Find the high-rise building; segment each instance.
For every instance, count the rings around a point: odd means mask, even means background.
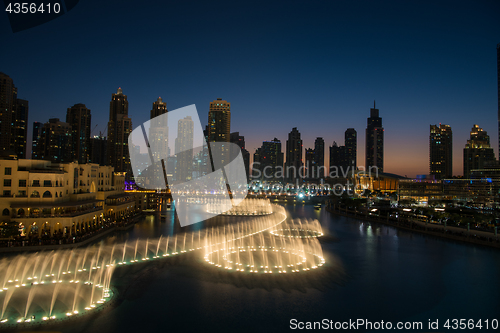
[[[247,180],[249,179],[249,173],[250,167],[249,169],[250,158],[250,154],[247,149],[246,151],[245,145],[245,141],[244,136],[240,136],[238,132],[232,132],[234,133],[230,133],[230,142],[235,144],[239,146],[241,149],[242,155],[244,162],[246,172]]]
[[[452,131],[449,125],[440,124],[438,125],[430,125],[429,150],[430,158],[429,160],[430,174],[435,175],[437,179],[451,178],[453,174],[452,161]]]
[[[286,159],[285,176],[288,180],[292,181],[300,177],[301,177],[300,172],[302,172],[303,160],[302,161],[303,145],[300,133],[295,126],[288,135],[288,139],[286,143]]]
[[[471,130],[470,134],[470,138],[465,146],[463,156],[464,160],[463,161],[464,177],[466,178],[470,177],[471,171],[475,169],[481,169],[487,164],[495,161],[494,152],[490,145],[490,140],[489,136],[486,131],[479,127],[478,125],[474,124]]]
[[[311,148],[306,148],[305,151],[305,171],[304,178],[308,179],[315,178],[315,172],[317,169],[316,167],[315,150]]]
[[[79,103],[67,109],[66,122],[72,127],[72,148],[73,160],[83,164],[88,163],[90,159],[91,149],[91,111],[83,104]]]
[[[353,128],[348,128],[345,132],[345,143],[346,163],[347,165],[352,166],[352,167],[354,171],[357,167],[357,133],[355,129]]]
[[[162,159],[166,160],[169,155],[168,138],[169,132],[168,123],[168,119],[164,117],[155,118],[168,112],[166,102],[163,102],[162,98],[158,97],[157,101],[154,102],[152,109],[150,112],[150,123],[149,134],[148,138],[151,152],[155,161],[158,161]],[[164,167],[167,167],[166,163]]]
[[[28,157],[26,155],[27,151],[27,134],[28,122],[29,104],[27,100],[17,98],[16,100],[14,118],[15,116],[14,123],[13,131],[14,139],[14,151],[18,158],[19,159],[24,159]]]
[[[54,163],[68,163],[73,162],[72,141],[72,127],[68,123],[62,122],[57,118],[53,118],[43,125],[39,145],[40,159],[48,160]]]
[[[192,179],[193,164],[194,150],[193,152],[194,129],[194,123],[190,116],[186,116],[185,118],[179,120],[178,123],[177,137],[175,140],[175,153],[177,158],[176,171],[176,181],[183,182],[188,181]]]
[[[325,170],[324,155],[325,157],[325,143],[323,138],[319,137],[318,136],[315,140],[314,149],[314,164],[312,169],[312,173],[310,175],[311,178],[316,179],[324,178]]]
[[[28,101],[17,98],[17,89],[14,85],[13,80],[6,74],[0,72],[0,154],[15,155],[20,159],[26,158],[27,144],[27,127],[29,106]]]
[[[281,148],[281,142],[275,137],[272,141],[263,141],[261,148],[257,149],[256,153],[254,155],[254,164],[261,172],[260,179],[264,181],[282,181],[283,169],[283,154]]]
[[[128,137],[132,130],[132,122],[128,115],[128,105],[127,96],[123,94],[122,89],[118,88],[117,93],[112,95],[112,99],[110,103],[110,110],[108,126],[108,146],[107,150],[108,154],[108,162],[107,164],[114,167],[115,172],[127,172],[127,176],[131,177],[131,168],[129,151],[128,146]]]
[[[32,139],[32,154],[31,159],[41,159],[40,151],[39,148],[42,131],[43,123],[39,122],[34,122],[33,124]]]
[[[212,167],[209,152],[207,145],[204,145],[200,151],[195,154],[194,160],[193,177],[197,178],[211,172],[212,171]],[[203,135],[205,139],[205,142],[208,142],[208,124],[203,131]]]
[[[220,98],[216,98],[218,99],[210,103],[208,125],[208,136],[209,142],[230,142],[230,122],[231,118],[230,103]]]
[[[262,173],[261,162],[262,149],[261,148],[257,148],[253,156],[253,161],[252,168],[251,173],[252,171],[252,178],[255,179],[259,179],[259,181],[262,177]]]
[[[379,109],[375,109],[375,101],[374,103],[374,108],[370,108],[370,116],[367,120],[366,137],[366,162],[365,169],[367,172],[371,172],[373,167],[376,167],[377,172],[383,172],[384,154],[383,156],[384,142],[384,130],[382,126],[382,119],[379,115]]]
[[[107,139],[101,135],[97,136],[95,136],[90,140],[91,144],[90,146],[91,148],[90,161],[88,162],[98,164],[102,166],[106,166],[107,156]]]
[[[14,86],[13,81],[8,75],[0,72],[0,145],[0,149],[3,154],[14,154],[13,147],[12,132],[15,109],[14,111],[15,100],[17,99],[17,88]]]
[[[230,142],[230,130],[231,110],[230,103],[218,97],[216,101],[210,102],[208,122],[208,142]],[[223,144],[221,148],[221,166],[229,163],[230,156],[229,145],[225,145]]]
[[[330,155],[329,157],[330,161],[330,174],[329,174],[332,178],[336,178],[340,177],[350,171],[347,169],[348,165],[346,155],[346,146],[340,146],[334,141],[332,146],[329,147],[329,151]]]

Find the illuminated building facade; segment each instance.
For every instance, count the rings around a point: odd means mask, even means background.
[[[438,125],[430,125],[429,150],[429,160],[430,174],[435,176],[437,179],[448,178],[452,178],[452,131],[449,125],[440,124]]]
[[[128,105],[127,96],[123,94],[122,88],[118,88],[117,93],[112,95],[112,99],[110,103],[110,109],[108,127],[108,139],[107,144],[108,160],[107,165],[113,166],[116,172],[126,172],[129,176],[131,173],[131,168],[129,151],[128,146],[128,137],[132,130],[132,122],[128,115]]]
[[[90,161],[91,147],[91,111],[85,105],[80,103],[73,106],[67,109],[66,122],[71,126],[72,146],[73,160],[82,163],[87,163]]]
[[[3,179],[0,188],[3,197],[0,203],[1,218],[2,222],[13,221],[19,223],[20,234],[37,236],[58,234],[64,236],[75,235],[98,228],[108,221],[114,221],[131,213],[135,210],[135,197],[124,192],[125,178],[124,173],[115,173],[111,166],[100,166],[96,164],[60,163],[54,164],[49,161],[22,159],[18,160],[11,160],[1,160],[0,173]]]
[[[490,138],[484,130],[475,124],[472,128],[470,133],[470,137],[465,146],[463,153],[463,166],[464,178],[469,178],[473,169],[482,169],[487,164],[495,161],[494,152],[490,145]]]
[[[383,172],[384,160],[384,130],[382,126],[382,119],[379,115],[379,109],[375,109],[375,101],[374,104],[374,108],[370,108],[370,116],[367,120],[366,137],[366,146],[365,144],[366,153],[365,170],[369,170],[375,166],[379,172]]]

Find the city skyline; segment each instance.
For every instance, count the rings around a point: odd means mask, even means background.
[[[264,1],[208,1],[65,0],[48,3],[6,2],[0,20],[0,180],[0,331],[30,330],[123,333],[144,331],[279,332],[294,330],[415,331],[433,332],[451,330],[497,332],[500,325],[499,281],[500,243],[500,0]]]
[[[153,102],[153,110],[150,110],[150,119],[156,116],[168,111],[165,103],[160,96],[158,99]],[[325,172],[331,168],[331,158],[330,156],[332,147],[327,144],[324,148]],[[322,137],[317,137],[315,141],[310,145],[305,145],[302,139],[302,162],[305,163],[306,150],[310,148],[314,150],[317,139]],[[32,148],[33,140],[32,136],[28,135],[27,150],[27,156],[31,158],[31,156],[29,156],[33,154]],[[431,174],[433,173],[427,168],[427,172],[423,171],[414,175],[409,175],[404,173],[397,173],[400,175],[407,176],[412,179],[418,175]],[[356,135],[356,129],[352,128],[347,128],[344,133],[344,138],[347,143],[347,136],[350,131],[354,131],[354,140],[357,140]],[[76,107],[82,107],[89,112],[88,118],[91,118],[90,110],[85,108],[85,105],[82,103],[78,103],[73,106],[67,108],[68,111]],[[357,148],[357,159],[359,159],[361,154],[361,160],[366,159],[366,151],[361,151]],[[123,95],[128,106],[127,96],[122,93],[121,87],[119,87],[117,93],[113,93],[112,96],[119,95],[117,96]],[[374,112],[378,115],[379,109],[370,108],[370,117],[367,117],[368,121]],[[255,162],[253,156],[257,151],[261,147],[256,147],[253,153],[250,152],[251,159],[251,163]],[[93,134],[98,125],[91,123],[90,128],[86,128],[88,132],[91,128]],[[221,98],[217,98],[217,99],[211,102],[208,113],[208,117],[210,117],[210,110],[212,103],[223,100]],[[28,123],[34,126],[34,123],[38,123],[38,121],[32,121],[28,118]],[[231,127],[229,120],[229,132],[233,133],[235,129]],[[453,176],[461,176],[464,174],[459,172],[460,173],[453,173],[452,177]],[[463,171],[464,169],[463,162],[459,166]],[[247,135],[253,142],[256,138],[251,138],[251,135]],[[229,105],[232,104],[224,100],[223,102]],[[358,163],[357,166],[365,167],[363,165]],[[429,163],[429,154],[427,157],[427,163]],[[458,167],[454,166],[453,170],[456,170]],[[93,140],[97,135],[92,135]],[[206,117],[200,116],[201,120]],[[382,129],[385,135],[385,131],[382,127]],[[261,142],[265,142],[269,140],[264,140]],[[427,155],[431,152],[428,150]],[[133,119],[129,118],[133,123]],[[41,122],[42,126],[45,122]],[[360,140],[364,139],[361,136]],[[55,117],[50,119],[56,119]],[[359,142],[357,145],[359,148]],[[429,145],[427,149],[430,149]],[[106,135],[104,138],[107,139]],[[99,137],[102,133],[101,131]],[[354,141],[354,146],[356,143]],[[325,161],[330,161],[328,163]],[[283,160],[286,162],[286,159]],[[49,123],[49,121],[46,122]],[[336,143],[336,141],[333,142]],[[285,153],[285,151],[282,152]]]
[[[358,4],[292,3],[285,7],[280,4],[268,4],[265,11],[230,3],[218,6],[199,5],[196,11],[185,4],[163,4],[131,10],[132,3],[125,2],[117,8],[113,3],[100,4],[102,11],[91,11],[92,1],[87,1],[61,17],[46,24],[15,34],[11,32],[6,20],[0,24],[0,36],[13,49],[21,49],[28,44],[40,50],[33,61],[13,53],[2,54],[3,72],[9,75],[19,89],[19,97],[30,101],[28,137],[32,136],[32,121],[46,122],[51,118],[63,118],[63,112],[74,104],[83,103],[93,112],[94,133],[105,132],[110,92],[121,86],[131,98],[130,115],[136,125],[147,120],[152,101],[162,95],[172,110],[191,104],[198,105],[202,126],[206,124],[206,103],[220,96],[232,103],[232,128],[245,136],[247,149],[252,154],[264,141],[276,137],[284,143],[290,128],[299,127],[305,147],[312,148],[316,137],[323,137],[328,146],[334,141],[341,142],[345,128],[355,128],[358,133],[358,161],[364,161],[366,114],[374,98],[384,120],[385,136],[385,171],[410,176],[428,173],[428,124],[447,123],[454,130],[453,175],[462,174],[462,149],[472,125],[478,124],[491,135],[492,148],[498,153],[497,104],[498,100],[496,47],[500,30],[500,24],[494,14],[500,10],[498,2],[485,2],[472,6],[465,2],[454,2],[453,10],[443,3],[409,9],[397,2],[388,2],[381,6],[366,2]],[[223,28],[228,24],[207,19],[219,13],[223,7],[233,27],[229,32]],[[160,43],[158,27],[166,11],[169,19]],[[68,49],[74,49],[82,44],[87,47],[70,57],[60,57]],[[143,30],[139,32],[126,25],[132,20],[142,24]],[[204,22],[203,33],[193,27],[192,22]],[[144,53],[151,45],[155,45],[156,53]],[[135,47],[122,47],[122,38]],[[254,19],[265,22],[256,29]],[[90,18],[94,23],[91,28],[86,23]]]

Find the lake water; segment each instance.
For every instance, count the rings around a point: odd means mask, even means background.
[[[447,319],[500,320],[500,251],[402,231],[389,227],[333,215],[323,210],[314,210],[313,206],[286,206],[291,218],[314,218],[319,220],[330,237],[321,242],[326,259],[335,257],[341,261],[345,272],[341,281],[336,278],[333,268],[324,267],[320,283],[301,285],[301,278],[282,289],[275,285],[243,285],[206,276],[207,268],[195,265],[168,265],[137,282],[136,292],[110,311],[83,325],[61,329],[67,332],[199,332],[206,331],[229,332],[273,332],[290,331],[290,319],[306,322],[320,321],[326,319],[340,322],[363,319],[373,322],[423,322],[425,332],[433,331],[427,328],[428,320],[439,320],[439,332],[448,331],[442,326]],[[129,230],[103,239],[107,243],[144,238],[152,238],[175,233],[172,214],[160,221],[150,215]],[[484,326],[481,330],[467,330],[471,332],[496,331],[491,328],[487,331]],[[118,284],[122,278],[117,276],[115,280]],[[372,331],[364,328],[358,332]]]

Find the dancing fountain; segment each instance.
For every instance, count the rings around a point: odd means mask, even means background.
[[[226,216],[258,216],[269,215],[273,213],[273,207],[269,200],[261,199],[246,199],[239,204],[235,206],[229,206],[227,200],[223,200],[225,201],[215,199],[210,202],[206,204],[206,211],[210,213],[215,214]]]
[[[28,325],[78,317],[98,309],[111,299],[113,295],[111,281],[114,271],[119,267],[178,255],[199,250],[205,262],[215,267],[240,273],[250,273],[279,274],[303,272],[318,268],[325,263],[321,247],[317,238],[323,234],[318,221],[306,221],[296,220],[285,223],[286,215],[284,207],[270,204],[269,200],[261,199],[248,199],[231,210],[227,215],[252,216],[234,223],[209,227],[204,229],[155,239],[138,240],[119,244],[93,246],[81,249],[63,250],[20,255],[13,258],[5,258],[0,261],[0,327],[21,324]],[[216,203],[207,204],[207,209],[213,212],[222,210]]]

